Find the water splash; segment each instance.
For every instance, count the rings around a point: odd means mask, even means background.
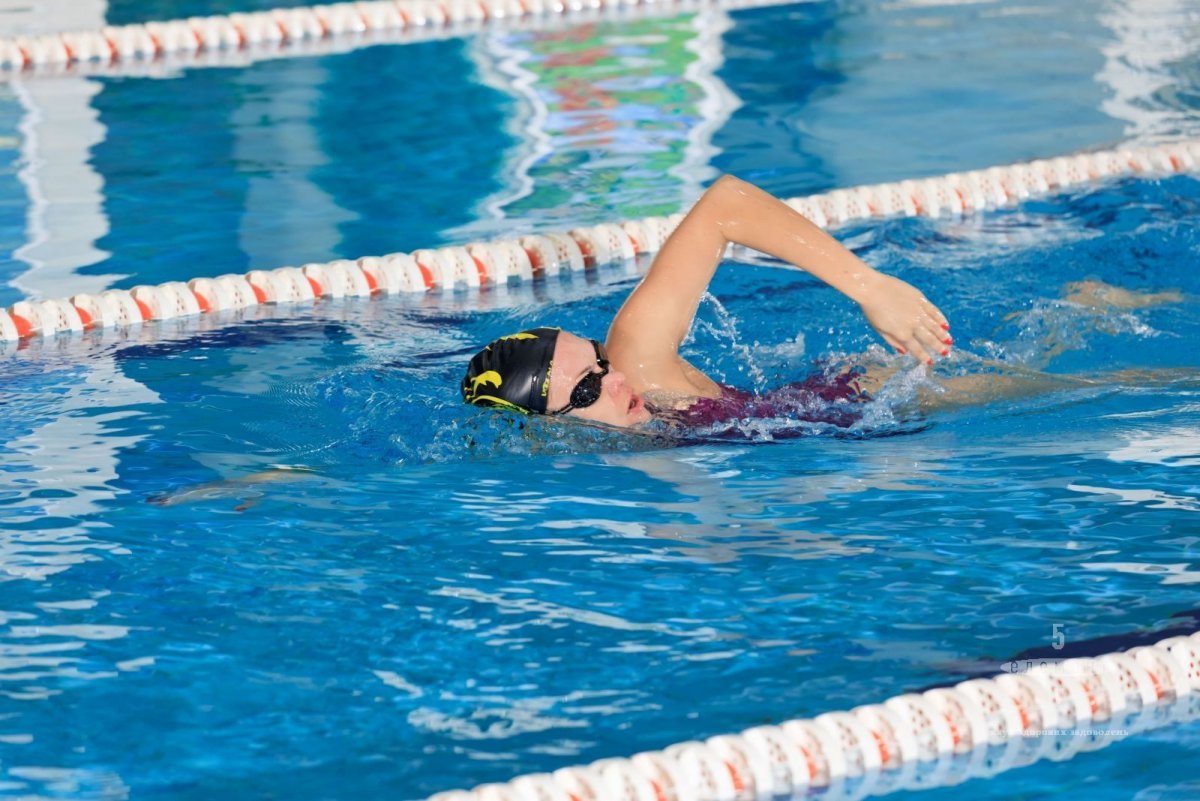
[[[739,373],[748,375],[753,390],[760,393],[766,391],[769,383],[757,357],[758,342],[754,342],[752,346],[743,341],[738,330],[738,320],[718,299],[706,291],[701,300],[701,308],[695,319],[692,329],[685,340],[685,344],[694,344],[696,331],[702,331],[711,336],[717,343],[716,353],[728,352],[734,355]],[[703,313],[710,310],[716,319],[706,319]],[[719,372],[713,369],[714,365],[706,365],[710,371]]]

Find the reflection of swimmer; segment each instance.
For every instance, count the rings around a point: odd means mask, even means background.
[[[157,494],[147,498],[147,502],[161,506],[172,506],[180,504],[233,498],[241,501],[233,509],[243,511],[252,507],[264,496],[264,492],[255,488],[264,484],[290,482],[316,475],[309,468],[301,467],[275,466],[269,469],[234,479],[218,480],[180,488],[168,493]]]
[[[1093,280],[1070,282],[1064,288],[1064,300],[1082,306],[1103,309],[1135,309],[1182,301],[1183,297],[1179,292],[1171,291],[1152,293],[1142,293],[1134,292]]]
[[[746,182],[725,175],[709,188],[663,245],[644,279],[632,292],[611,324],[606,345],[553,329],[539,328],[495,340],[472,359],[461,389],[468,403],[546,414],[569,414],[583,419],[625,427],[650,421],[653,410],[683,410],[702,402],[721,404],[730,392],[679,356],[679,348],[689,329],[704,293],[730,242],[745,246],[795,264],[856,301],[872,326],[895,349],[930,364],[936,354],[946,355],[951,344],[948,323],[940,311],[913,286],[874,270],[786,204]],[[792,388],[820,393],[821,387]],[[848,384],[841,394],[854,393]]]
[[[691,326],[701,299],[730,242],[745,246],[799,266],[857,302],[868,321],[890,346],[927,364],[950,353],[949,325],[942,313],[912,285],[876,271],[784,203],[748,183],[726,175],[709,188],[662,247],[642,282],[633,290],[611,324],[605,345],[551,328],[538,328],[496,339],[472,358],[461,388],[467,403],[538,414],[567,415],[620,427],[635,427],[656,417],[691,429],[741,418],[781,417],[845,427],[860,413],[858,405],[876,392],[897,368],[882,364],[811,377],[760,396],[718,384],[679,356],[679,348]],[[923,408],[974,403],[1097,382],[1089,379],[1057,376],[1000,363],[980,363],[988,374],[937,377],[937,386],[923,389],[918,398]],[[1138,294],[1091,280],[1067,285],[1065,301],[1088,308],[1138,308],[1181,299],[1177,293]]]

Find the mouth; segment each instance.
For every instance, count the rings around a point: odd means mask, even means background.
[[[635,393],[631,393],[631,395],[627,412],[632,413],[640,410],[643,406],[642,399]]]

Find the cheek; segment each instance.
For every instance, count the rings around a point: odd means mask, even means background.
[[[607,418],[612,422],[621,425],[628,424],[630,417],[628,413],[628,409],[627,404],[621,403],[619,399],[615,398],[609,402]]]
[[[618,399],[614,400],[614,408],[623,420],[630,421],[636,421],[638,414],[630,414],[629,405],[629,398],[625,396]]]

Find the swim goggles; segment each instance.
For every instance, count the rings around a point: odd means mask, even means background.
[[[601,396],[602,380],[609,372],[610,365],[605,348],[597,340],[589,340],[593,346],[596,356],[596,362],[601,368],[599,372],[589,372],[578,382],[571,392],[568,405],[549,414],[556,415],[564,414],[572,410],[585,408],[594,404]]]

